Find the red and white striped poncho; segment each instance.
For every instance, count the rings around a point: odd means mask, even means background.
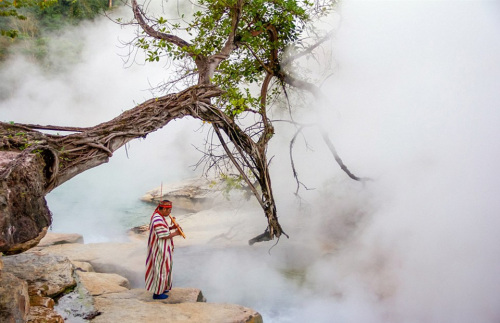
[[[156,211],[155,211],[151,218],[148,242],[146,265],[145,284],[147,290],[157,294],[161,294],[171,289],[172,287],[172,256],[174,248],[173,239],[169,239],[165,238],[170,234],[169,226],[165,218]]]

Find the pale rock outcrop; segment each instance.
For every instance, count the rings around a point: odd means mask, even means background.
[[[157,203],[164,199],[172,201],[177,208],[192,212],[197,212],[212,206],[222,196],[221,191],[225,185],[219,180],[209,180],[205,178],[193,178],[174,183],[170,183],[153,189],[147,192],[141,199],[146,202]]]

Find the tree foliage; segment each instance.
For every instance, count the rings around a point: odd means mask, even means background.
[[[260,0],[243,2],[235,0],[226,1],[203,0],[198,2],[199,9],[189,19],[182,15],[180,19],[171,20],[164,17],[148,18],[142,15],[150,29],[144,30],[144,34],[137,38],[135,45],[145,50],[149,62],[159,61],[161,57],[167,57],[179,61],[191,57],[178,74],[187,76],[200,75],[196,61],[205,59],[218,61],[214,73],[209,73],[210,80],[204,80],[222,87],[225,91],[216,104],[224,108],[227,113],[233,116],[246,111],[258,111],[264,106],[263,101],[270,102],[283,92],[251,91],[253,85],[260,87],[268,74],[283,81],[282,70],[288,67],[294,61],[293,54],[305,49],[324,32],[315,29],[312,22],[328,15],[334,8],[336,1],[317,1],[313,2],[289,0],[266,1]],[[315,37],[310,37],[307,33],[314,33]],[[186,34],[188,40],[179,37]]]

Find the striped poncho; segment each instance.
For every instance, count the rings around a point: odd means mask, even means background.
[[[170,234],[169,226],[165,218],[155,211],[151,218],[147,252],[145,281],[146,289],[156,294],[161,294],[171,289],[172,287],[172,256],[174,247],[173,240],[165,238]]]

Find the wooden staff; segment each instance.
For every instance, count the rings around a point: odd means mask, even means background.
[[[180,234],[181,234],[184,239],[186,239],[186,237],[182,229],[181,228],[171,215],[169,213],[169,216],[173,224],[178,230]],[[161,200],[163,196],[162,190],[163,186],[163,182],[161,182],[161,186],[160,199]]]

